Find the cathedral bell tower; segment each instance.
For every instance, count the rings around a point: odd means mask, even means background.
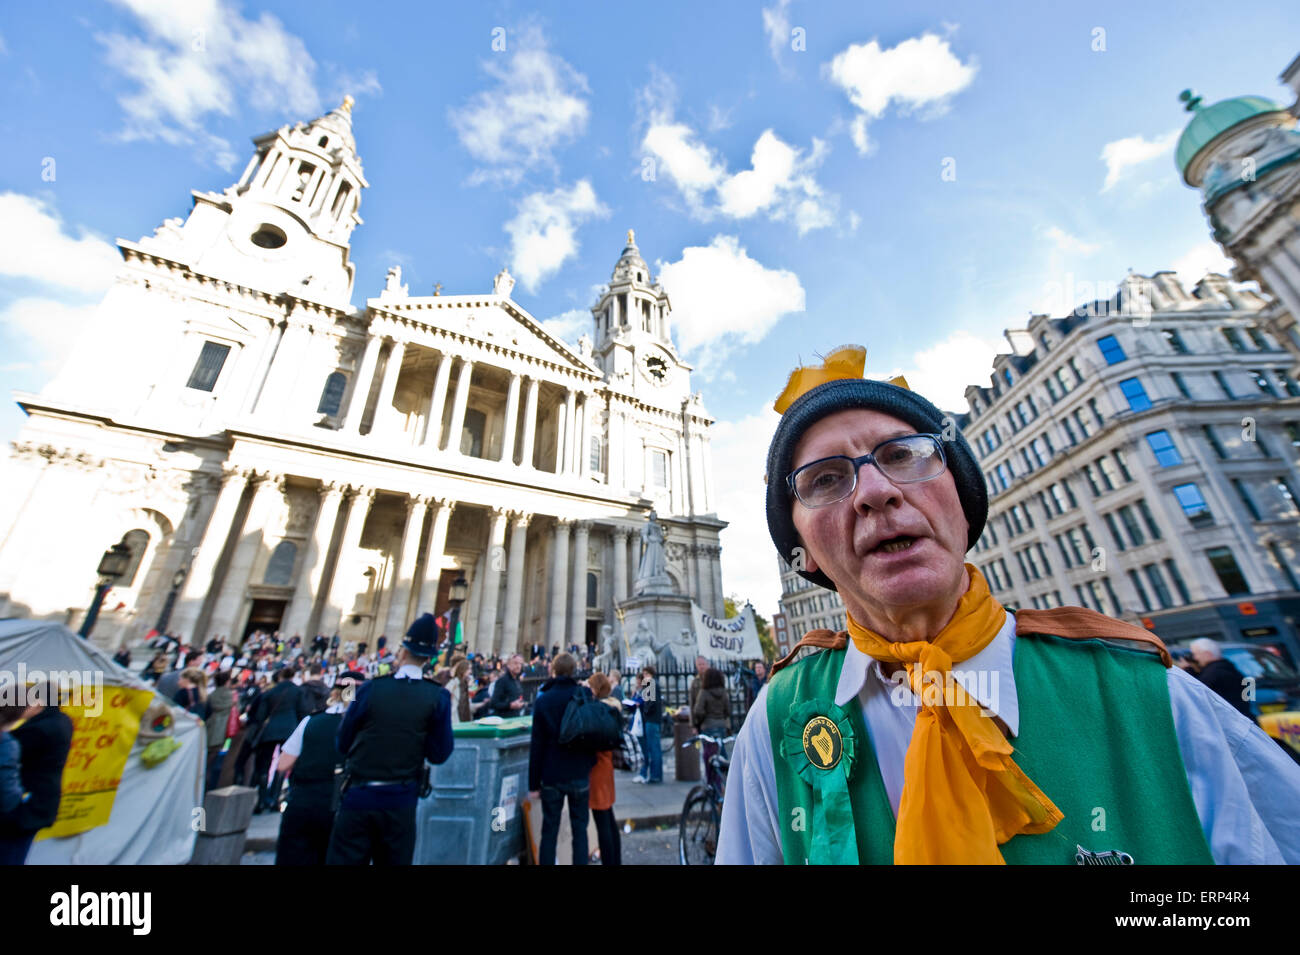
[[[670,320],[671,308],[667,294],[659,283],[652,281],[650,271],[636,244],[634,232],[628,229],[626,244],[614,268],[609,284],[592,310],[595,326],[595,355],[599,365],[609,378],[651,401],[664,403],[656,399],[680,398],[689,391],[689,367],[680,360],[672,344]]]
[[[351,230],[362,221],[358,213],[361,190],[367,187],[352,130],[351,113],[354,99],[347,95],[340,106],[314,121],[284,127],[254,139],[256,151],[238,182],[220,193],[194,191],[194,206],[187,220],[171,219],[141,245],[189,264],[196,272],[216,276],[264,291],[283,292],[344,307],[350,301],[355,269],[348,259]]]

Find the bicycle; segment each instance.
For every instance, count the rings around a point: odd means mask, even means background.
[[[702,742],[718,744],[718,751],[710,758],[705,783],[692,789],[685,800],[679,823],[679,862],[683,865],[712,865],[715,859],[720,829],[721,808],[725,792],[726,776],[730,761],[725,747],[736,739],[734,735],[723,738],[700,734],[682,743],[684,749]]]

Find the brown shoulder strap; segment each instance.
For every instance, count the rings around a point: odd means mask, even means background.
[[[808,647],[814,647],[819,649],[836,650],[844,649],[847,645],[848,636],[846,631],[835,632],[827,629],[820,629],[807,632],[785,657],[773,664],[769,676],[773,676],[781,669],[794,662],[801,649]]]
[[[1124,643],[1131,649],[1139,649],[1158,654],[1166,668],[1172,667],[1172,660],[1164,643],[1152,632],[1082,607],[1067,606],[1045,610],[1023,609],[1015,612],[1017,633],[1040,633],[1072,639],[1100,639]]]

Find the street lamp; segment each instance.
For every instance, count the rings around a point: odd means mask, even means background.
[[[453,582],[449,590],[448,600],[451,606],[448,616],[448,660],[456,648],[460,608],[467,598],[468,590],[468,584],[462,571]]]
[[[173,576],[171,589],[168,594],[157,623],[154,629],[160,634],[165,634],[179,590],[186,578],[188,572],[186,568],[179,568]]]
[[[103,600],[108,591],[124,574],[132,558],[130,548],[120,541],[103,554],[97,568],[99,579],[94,599],[78,635],[88,639],[95,623]]]

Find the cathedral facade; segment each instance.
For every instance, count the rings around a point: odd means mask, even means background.
[[[367,183],[356,151],[349,99],[328,115],[256,138],[256,151],[239,181],[220,193],[194,191],[192,211],[137,242],[118,240],[124,266],[64,368],[41,393],[15,396],[29,417],[6,462],[0,517],[0,615],[57,619],[77,627],[95,595],[99,557],[116,544],[130,552],[129,564],[105,596],[93,639],[106,647],[138,638],[161,624],[192,642],[218,635],[237,640],[255,629],[362,642],[401,634],[418,613],[447,610],[450,587],[462,574],[470,590],[460,614],[469,648],[482,652],[591,642],[632,588],[644,520],[655,509],[666,534],[667,571],[676,589],[719,616],[724,600],[711,468],[708,416],[671,339],[669,296],[653,279],[631,233],[577,347],[553,338],[512,296],[513,281],[504,269],[483,293],[412,296],[394,268],[380,295],[355,308],[349,244]]]

